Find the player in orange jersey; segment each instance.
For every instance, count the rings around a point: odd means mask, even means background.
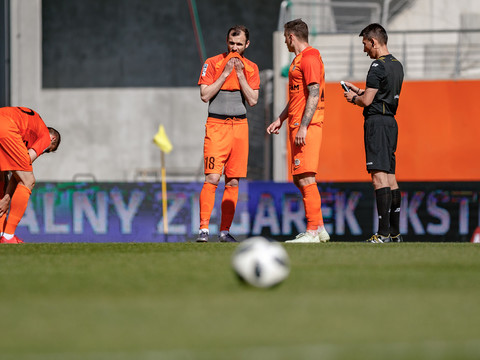
[[[26,210],[31,192],[35,184],[35,178],[33,173],[32,162],[44,153],[55,151],[58,147],[60,142],[60,134],[55,129],[47,127],[37,112],[24,107],[5,107],[0,109],[0,230],[1,234],[0,243],[8,243],[12,244],[23,243],[21,239],[15,236],[15,230]],[[6,172],[11,172],[11,177],[6,187]]]
[[[245,102],[250,106],[257,105],[260,83],[259,71],[257,65],[244,57],[244,53],[250,44],[249,39],[249,30],[244,26],[238,25],[229,29],[227,33],[227,52],[217,55],[206,60],[198,82],[202,101],[209,103],[207,121],[205,127],[204,152],[205,181],[200,194],[200,228],[196,242],[207,242],[209,238],[209,226],[210,218],[214,205],[216,189],[223,172],[225,176],[225,187],[221,207],[221,220],[219,240],[223,242],[232,242],[236,241],[229,232],[234,216],[238,195],[239,178],[246,176],[248,157],[248,127]]]
[[[318,166],[324,116],[324,92],[325,86],[323,61],[318,50],[310,46],[308,42],[308,25],[300,19],[287,22],[284,26],[285,42],[289,51],[296,55],[289,68],[289,97],[287,105],[277,119],[268,126],[267,134],[278,134],[283,122],[288,119],[288,128],[290,152],[290,163],[294,184],[298,187],[302,194],[307,222],[306,232],[300,234],[294,239],[286,242],[301,243],[316,243],[329,241],[330,237],[324,227],[321,209],[321,199],[315,178]]]

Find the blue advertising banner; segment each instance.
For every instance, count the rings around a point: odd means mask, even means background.
[[[28,208],[17,230],[17,235],[27,242],[178,242],[192,241],[199,228],[199,196],[203,183],[171,183],[167,185],[168,207],[168,234],[164,234],[161,183],[38,183],[33,191]],[[401,183],[402,196],[401,231],[406,241],[469,241],[474,231],[480,224],[479,198],[480,182],[416,183]],[[300,192],[292,183],[254,182],[242,181],[240,185],[238,204],[231,233],[240,239],[256,235],[268,236],[277,240],[286,240],[305,230],[306,224],[303,204]],[[326,227],[333,241],[363,241],[376,231],[378,222],[372,185],[368,183],[322,183],[318,185],[322,198],[322,211]],[[224,184],[219,184],[210,225],[210,234],[217,234],[220,221],[220,209]]]

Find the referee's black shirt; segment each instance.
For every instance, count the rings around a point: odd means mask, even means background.
[[[363,114],[365,118],[372,115],[382,114],[394,116],[397,110],[404,74],[402,65],[393,55],[389,54],[379,58],[372,62],[371,66],[367,75],[366,84],[366,88],[374,88],[378,90],[371,104],[364,108]]]

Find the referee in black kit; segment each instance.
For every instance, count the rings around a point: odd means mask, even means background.
[[[388,36],[385,30],[381,25],[374,23],[363,29],[359,35],[363,40],[364,51],[373,61],[367,74],[365,91],[348,82],[344,84],[350,89],[343,94],[347,101],[364,108],[363,113],[365,119],[364,126],[364,141],[366,156],[366,167],[371,176],[375,192],[379,223],[378,232],[367,241],[373,243],[396,242],[403,242],[399,227],[400,217],[401,194],[395,175],[395,156],[398,134],[398,127],[395,117],[404,75],[402,64],[389,52],[387,46]]]

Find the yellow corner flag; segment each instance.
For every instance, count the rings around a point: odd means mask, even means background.
[[[163,152],[168,153],[172,150],[173,147],[165,132],[163,125],[160,125],[157,133],[154,137],[153,140],[154,142]]]

